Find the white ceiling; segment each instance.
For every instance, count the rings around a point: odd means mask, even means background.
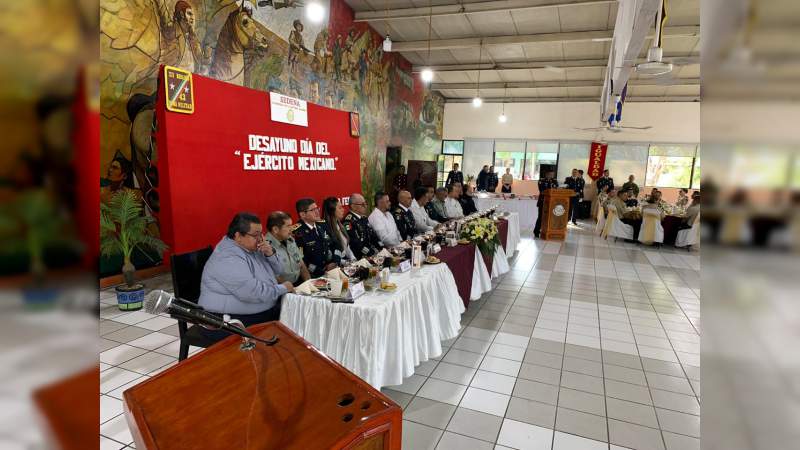
[[[467,101],[475,96],[479,73],[482,87],[480,94],[487,101],[530,101],[536,99],[551,101],[599,101],[617,12],[617,2],[610,0],[467,0],[461,1],[429,0],[346,0],[356,13],[356,20],[365,20],[380,34],[389,33],[396,47],[411,46],[411,50],[403,49],[399,52],[412,63],[416,72],[429,65],[434,68],[435,76],[432,87],[451,101]],[[664,85],[634,85],[640,81],[633,76],[629,92],[630,101],[644,96],[650,101],[698,101],[700,96],[699,76],[700,24],[699,0],[668,0],[668,15],[663,43],[665,57],[694,57],[691,64],[678,66]],[[485,9],[490,11],[460,13],[456,11],[444,13],[434,7],[442,5],[453,5]],[[430,34],[432,50],[428,54],[429,4],[434,6]],[[640,55],[643,59],[651,42],[648,38]],[[499,43],[494,38],[512,42]],[[506,83],[517,83],[510,87],[504,87]],[[396,17],[409,14],[415,17]],[[414,11],[407,8],[421,8]]]

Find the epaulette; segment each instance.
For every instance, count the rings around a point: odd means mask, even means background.
[[[292,225],[291,230],[293,232],[294,232],[302,226],[301,223],[296,223]]]
[[[324,224],[326,223],[325,220],[317,220],[316,223],[320,224]]]

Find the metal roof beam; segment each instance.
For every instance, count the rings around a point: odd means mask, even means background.
[[[502,11],[541,10],[541,9],[616,3],[618,0],[558,0],[543,4],[536,0],[504,0],[462,4],[441,5],[426,7],[378,9],[374,11],[361,11],[355,13],[355,22],[382,22],[398,20],[418,19],[422,18],[426,19],[430,16],[435,17],[488,13]]]

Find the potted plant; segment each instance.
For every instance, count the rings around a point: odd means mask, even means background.
[[[4,240],[1,254],[11,255],[10,259],[15,259],[13,255],[21,255],[26,259],[30,278],[22,287],[23,299],[27,307],[48,307],[55,303],[59,292],[47,283],[46,277],[47,269],[47,251],[51,255],[61,253],[61,264],[65,258],[69,261],[77,257],[82,249],[79,242],[66,229],[64,217],[59,212],[52,197],[43,189],[31,189],[23,192],[13,201],[3,207],[0,211],[0,235]],[[59,261],[55,261],[57,266]]]
[[[116,287],[118,305],[121,310],[129,311],[141,309],[144,297],[144,285],[135,281],[135,267],[130,259],[135,248],[149,249],[160,254],[168,247],[164,242],[148,233],[147,226],[153,222],[153,218],[142,214],[142,209],[141,201],[132,189],[125,189],[116,193],[107,204],[101,203],[100,227],[101,251],[103,255],[110,256],[121,254],[124,262],[122,268],[124,283]]]

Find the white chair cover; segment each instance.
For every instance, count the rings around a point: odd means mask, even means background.
[[[633,227],[622,222],[619,218],[615,206],[609,204],[608,209],[608,215],[603,233],[604,238],[612,237],[626,239],[633,239]]]
[[[737,208],[726,212],[723,216],[720,233],[720,242],[728,245],[745,244],[750,242],[752,234],[749,223],[749,214],[747,210],[742,208]]]
[[[661,221],[661,211],[656,208],[646,208],[642,210],[643,222],[638,238],[639,242],[649,245],[655,243],[663,243],[664,237],[664,230]]]
[[[675,247],[688,247],[696,245],[700,243],[700,214],[698,214],[695,219],[690,229],[680,230],[677,235],[675,243]]]
[[[606,223],[606,219],[604,213],[603,207],[599,207],[597,211],[596,217],[597,223],[595,229],[595,235],[602,235]]]

